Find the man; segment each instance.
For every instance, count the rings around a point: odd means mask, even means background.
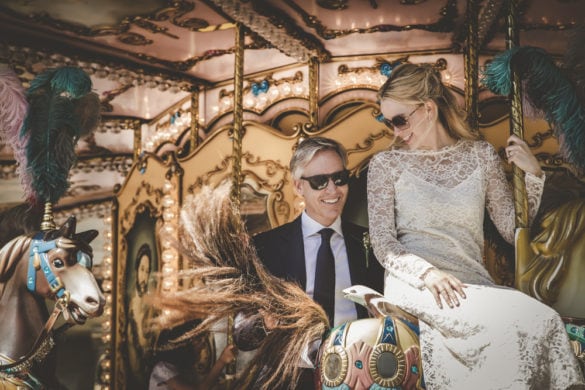
[[[347,160],[346,152],[342,145],[333,140],[321,137],[313,137],[305,140],[298,146],[290,162],[290,168],[295,191],[305,199],[305,211],[292,222],[255,236],[254,241],[259,256],[270,272],[279,277],[298,282],[310,296],[324,307],[333,326],[358,318],[367,318],[367,311],[362,307],[344,298],[342,290],[352,285],[363,284],[383,293],[383,281],[384,271],[375,258],[370,248],[365,235],[367,229],[340,219],[347,198],[349,174],[346,168]],[[320,264],[322,257],[320,253],[334,254],[329,268]],[[330,228],[329,233],[319,233],[324,228]],[[322,283],[323,277],[332,279]],[[330,240],[330,249],[324,242]]]

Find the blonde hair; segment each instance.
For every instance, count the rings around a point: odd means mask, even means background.
[[[438,108],[438,117],[440,122],[453,139],[478,139],[479,137],[476,133],[472,132],[466,120],[466,114],[459,106],[452,92],[442,83],[439,71],[429,64],[419,64],[405,63],[396,67],[388,79],[378,91],[378,100],[391,99],[400,102],[417,104],[432,100]]]

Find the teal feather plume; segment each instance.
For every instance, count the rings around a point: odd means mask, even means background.
[[[75,146],[80,137],[92,131],[99,122],[99,99],[95,93],[91,92],[91,78],[82,70],[72,66],[46,70],[32,81],[27,93],[29,109],[20,132],[20,137],[26,140],[26,181],[30,182],[30,190],[26,195],[31,203],[57,202],[65,193],[69,187],[68,175],[70,170],[76,161]]]
[[[529,105],[528,109],[537,110],[551,125],[554,133],[560,143],[560,151],[566,161],[574,166],[579,173],[585,173],[585,111],[584,102],[580,100],[578,92],[566,70],[557,66],[552,58],[541,48],[526,46],[510,49],[496,56],[485,68],[482,79],[483,84],[494,93],[502,95],[510,95],[512,89],[511,76],[511,67],[515,67],[522,81],[524,103]]]

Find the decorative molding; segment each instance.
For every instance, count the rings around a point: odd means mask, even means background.
[[[258,0],[253,2],[245,2],[237,0],[209,0],[213,3],[229,16],[238,22],[243,24],[248,28],[256,33],[286,55],[296,59],[301,62],[306,62],[312,57],[316,57],[322,62],[327,61],[331,56],[329,52],[325,49],[321,42],[297,26],[291,18],[280,10],[267,2],[262,0]]]
[[[102,117],[102,120],[95,132],[104,133],[112,133],[117,134],[121,132],[126,130],[133,131],[140,130],[141,126],[144,121],[140,119],[130,118],[121,118],[111,119],[107,117]]]
[[[77,162],[74,166],[71,171],[72,174],[98,172],[111,171],[120,173],[124,176],[126,176],[133,164],[132,156],[118,155],[116,156],[102,156],[87,158],[79,158]]]
[[[0,58],[8,62],[15,70],[26,88],[36,75],[46,68],[64,66],[76,66],[81,68],[88,74],[97,78],[113,80],[121,84],[121,88],[144,85],[148,88],[156,88],[162,91],[169,91],[175,93],[182,91],[191,91],[195,86],[195,82],[208,84],[200,80],[181,78],[174,75],[164,74],[160,72],[149,72],[139,67],[130,69],[117,64],[106,64],[96,61],[89,61],[54,53],[31,49],[27,47],[15,46],[0,42]],[[39,64],[43,65],[40,69]]]
[[[195,3],[182,0],[167,0],[167,5],[144,15],[131,15],[124,18],[116,25],[101,25],[97,27],[88,27],[82,24],[69,22],[53,18],[45,12],[33,13],[25,15],[11,10],[4,10],[22,19],[27,19],[36,23],[41,24],[60,31],[68,31],[80,36],[89,37],[115,36],[122,43],[134,46],[142,46],[151,45],[153,41],[138,33],[129,31],[131,27],[135,26],[154,34],[161,34],[173,39],[179,39],[179,37],[171,33],[168,28],[161,26],[156,22],[169,22],[174,25],[192,31],[199,31],[209,29],[210,25],[207,21],[200,18],[194,18],[180,19],[187,14],[195,9]],[[227,28],[221,24],[217,29]]]
[[[284,0],[285,3],[299,14],[307,27],[313,29],[322,38],[327,40],[334,39],[356,33],[361,34],[366,34],[378,32],[401,31],[407,31],[415,29],[425,30],[431,32],[453,32],[455,28],[458,15],[456,0],[447,0],[446,5],[441,8],[439,20],[435,23],[429,24],[423,24],[405,25],[401,26],[386,24],[378,25],[367,28],[356,28],[341,30],[331,29],[327,27],[314,15],[309,14],[292,0]],[[403,2],[404,5],[411,5],[412,2],[407,3]]]

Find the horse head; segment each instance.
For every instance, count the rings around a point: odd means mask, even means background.
[[[105,304],[105,299],[91,271],[92,267],[92,249],[89,244],[98,234],[97,230],[92,230],[76,233],[76,218],[72,215],[58,230],[54,230],[44,233],[39,233],[34,236],[30,246],[30,252],[27,284],[28,290],[46,298],[57,299],[64,299],[66,304],[63,313],[66,320],[71,323],[83,324],[90,317],[101,315]]]

